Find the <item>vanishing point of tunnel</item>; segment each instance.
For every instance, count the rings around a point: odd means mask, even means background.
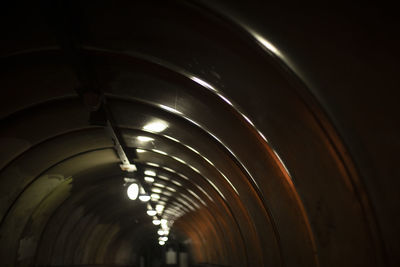
[[[247,267],[369,267],[400,266],[400,157],[399,64],[400,30],[397,10],[389,6],[345,4],[310,6],[279,1],[179,0],[157,1],[100,0],[92,1],[41,0],[37,1],[7,1],[0,6],[0,266],[20,266]]]

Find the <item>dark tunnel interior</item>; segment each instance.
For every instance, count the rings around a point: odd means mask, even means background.
[[[265,266],[400,266],[399,154],[400,150],[399,91],[399,49],[400,45],[398,17],[393,8],[368,5],[293,6],[283,2],[178,0],[164,1],[48,1],[3,2],[1,10],[0,77],[0,266],[123,266],[146,267],[169,266],[189,267],[206,266],[244,267]]]

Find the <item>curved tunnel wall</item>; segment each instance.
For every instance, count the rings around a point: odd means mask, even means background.
[[[360,88],[355,85],[344,93],[338,88],[358,77],[346,77],[328,61],[318,66],[318,52],[330,52],[324,45],[329,39],[309,44],[301,38],[289,44],[290,38],[298,38],[296,34],[284,33],[288,26],[276,16],[265,18],[255,6],[248,5],[169,2],[164,4],[99,1],[95,3],[77,2],[8,8],[3,22],[5,40],[2,45],[2,95],[1,154],[0,259],[6,265],[138,264],[143,249],[156,243],[156,228],[151,222],[144,204],[128,200],[118,157],[113,144],[103,127],[89,124],[89,111],[75,91],[76,87],[93,85],[102,92],[128,151],[134,151],[131,161],[157,173],[153,187],[162,192],[160,200],[165,204],[164,217],[174,222],[171,237],[189,245],[193,263],[209,263],[229,266],[396,266],[398,245],[395,213],[398,203],[389,183],[396,173],[389,174],[384,162],[393,160],[395,151],[384,147],[398,144],[390,141],[380,146],[375,142],[380,135],[364,125],[359,113],[366,112],[364,103],[373,101],[366,86],[363,103],[349,102]],[[392,126],[385,131],[389,140],[399,131],[391,122],[394,116],[388,109],[379,109],[370,120],[385,114],[382,124]],[[79,46],[79,55],[87,65],[76,67],[68,57],[77,56],[65,50],[65,45],[72,38]],[[149,122],[162,122],[168,127],[160,133],[145,129]],[[307,19],[295,26],[307,37],[320,28],[307,28]],[[327,19],[314,16],[315,20],[344,23],[346,16],[331,16]],[[333,71],[335,82],[326,87],[323,78],[331,78]],[[375,72],[369,78],[372,85],[382,74]],[[341,54],[351,67],[359,62]],[[58,23],[70,25],[73,32],[63,31]],[[371,137],[371,143],[361,143],[353,140]],[[332,38],[342,29],[331,26]],[[346,112],[350,104],[360,111]],[[303,58],[308,52],[310,62],[305,64]],[[346,123],[354,118],[354,130]],[[137,136],[146,136],[150,141],[140,141]],[[388,74],[393,65],[385,64]],[[275,41],[276,48],[266,40]]]

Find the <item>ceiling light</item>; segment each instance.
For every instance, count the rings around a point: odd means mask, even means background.
[[[168,126],[167,124],[161,121],[155,121],[150,123],[149,123],[144,126],[143,129],[150,132],[156,132],[158,133],[164,131]]]
[[[161,236],[165,234],[164,230],[160,229],[156,232],[159,233],[157,234]]]
[[[133,164],[120,164],[120,167],[122,171],[133,172],[137,170],[136,166]]]
[[[150,197],[146,192],[143,187],[140,187],[139,201],[140,199],[143,202],[148,202],[150,199]]]
[[[165,219],[161,219],[161,224],[162,228],[168,228],[168,221]]]
[[[160,225],[161,223],[161,221],[157,219],[153,219],[152,223],[155,225]]]
[[[147,214],[150,216],[155,216],[157,213],[157,211],[155,210],[147,210]]]
[[[138,136],[137,139],[142,142],[145,142],[154,141],[154,138],[149,137],[145,136]]]
[[[155,208],[157,212],[161,213],[163,211],[164,207],[164,205],[157,204]]]
[[[159,238],[160,241],[164,241],[164,242],[168,241],[168,237],[164,236],[160,237]]]
[[[148,195],[140,195],[139,198],[140,201],[144,202],[148,202],[149,201],[151,197]]]
[[[150,176],[156,176],[156,173],[152,170],[145,170],[144,174]]]
[[[139,192],[139,188],[138,184],[134,183],[133,183],[128,187],[127,191],[128,197],[132,200],[136,200],[138,196]]]
[[[143,149],[142,149],[136,149],[137,154],[138,153],[143,153],[147,151]]]
[[[161,245],[161,246],[165,245],[165,242],[163,241],[159,241],[159,245]]]

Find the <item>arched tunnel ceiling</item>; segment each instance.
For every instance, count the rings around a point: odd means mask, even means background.
[[[12,265],[136,264],[144,248],[157,243],[157,228],[146,213],[147,204],[127,199],[124,177],[133,175],[120,170],[121,162],[112,139],[102,125],[90,123],[90,99],[76,93],[78,88],[100,91],[129,158],[138,168],[155,172],[154,183],[143,182],[144,186],[161,197],[151,203],[165,205],[161,217],[172,223],[170,238],[189,245],[193,262],[239,266],[395,266],[398,261],[398,196],[394,179],[399,172],[393,168],[399,130],[395,124],[397,111],[392,103],[397,81],[393,76],[396,57],[385,57],[394,45],[389,26],[378,33],[377,19],[367,20],[370,9],[354,18],[351,8],[342,12],[322,8],[299,12],[272,3],[268,8],[262,4],[194,1],[144,2],[44,2],[40,4],[30,3],[23,7],[9,7],[2,18],[1,67],[1,94],[0,215],[0,256],[2,263]],[[165,129],[158,131],[146,127],[153,122],[164,123]],[[377,50],[382,46],[388,49],[377,54],[362,54],[371,47]],[[388,15],[381,23],[388,26],[392,17],[382,11],[381,16]],[[345,26],[350,26],[351,35],[342,31]]]

